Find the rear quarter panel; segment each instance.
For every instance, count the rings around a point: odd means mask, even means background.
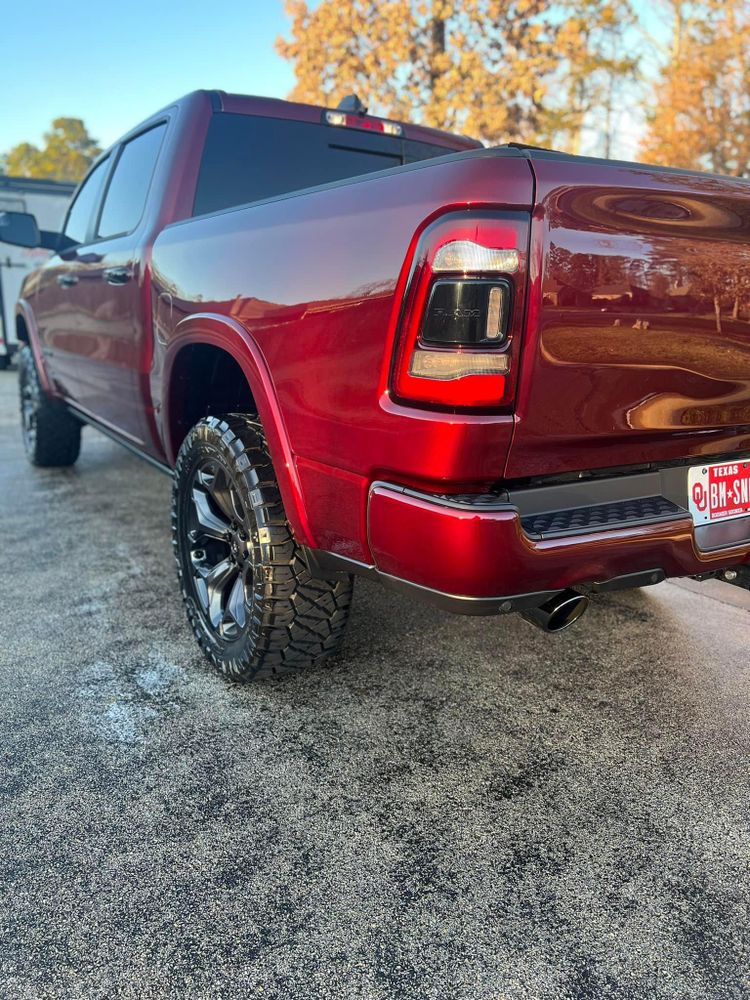
[[[532,202],[532,179],[528,162],[513,150],[462,154],[198,219],[166,229],[156,241],[153,256],[154,299],[170,305],[160,324],[153,392],[158,403],[169,380],[168,366],[182,337],[194,337],[204,321],[197,314],[226,317],[250,334],[270,375],[279,412],[299,476],[314,545],[357,559],[369,561],[365,524],[367,488],[374,478],[388,478],[423,486],[481,487],[494,481],[502,470],[513,430],[512,415],[460,416],[397,406],[385,392],[394,323],[407,254],[420,229],[442,211],[482,206],[528,210]]]

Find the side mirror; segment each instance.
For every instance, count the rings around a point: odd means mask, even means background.
[[[34,215],[27,213],[6,211],[0,213],[0,241],[14,245],[29,248],[35,248],[41,246],[42,238]]]

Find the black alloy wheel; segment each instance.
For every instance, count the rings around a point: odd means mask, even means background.
[[[173,497],[173,543],[187,616],[202,650],[217,669],[232,679],[243,680],[277,675],[305,668],[337,652],[343,638],[352,594],[352,577],[329,581],[312,577],[288,523],[262,427],[257,420],[246,414],[207,417],[191,429],[182,444],[176,464]]]
[[[257,526],[249,524],[237,489],[228,470],[215,458],[204,458],[194,469],[190,493],[191,506],[187,534],[192,583],[201,611],[212,629],[226,642],[235,639],[247,625],[247,610],[251,603],[257,541]]]
[[[80,454],[81,432],[81,423],[71,412],[62,400],[51,398],[44,390],[40,381],[32,351],[29,345],[24,345],[18,354],[20,411],[22,436],[26,455],[32,464],[42,467],[65,467],[74,464]]]

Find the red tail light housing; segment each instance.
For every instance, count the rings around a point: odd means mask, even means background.
[[[528,249],[528,216],[522,213],[466,211],[443,216],[425,229],[418,242],[411,265],[399,324],[390,390],[396,400],[450,409],[492,409],[504,407],[511,401],[515,379],[515,357],[522,316]]]

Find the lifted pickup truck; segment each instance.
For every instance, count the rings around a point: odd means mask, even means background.
[[[102,155],[77,192],[61,234],[40,233],[33,218],[12,212],[0,216],[0,239],[54,249],[54,255],[25,282],[17,308],[23,434],[29,457],[37,465],[70,465],[78,456],[82,421],[93,425],[174,476],[173,541],[187,613],[201,648],[222,672],[241,679],[299,668],[336,651],[343,635],[356,573],[470,615],[518,612],[550,632],[578,619],[593,591],[650,585],[670,576],[713,576],[747,584],[750,558],[750,328],[743,313],[750,276],[750,187],[746,181],[572,156],[512,144],[488,150],[457,137],[364,114],[199,91],[156,114]]]

